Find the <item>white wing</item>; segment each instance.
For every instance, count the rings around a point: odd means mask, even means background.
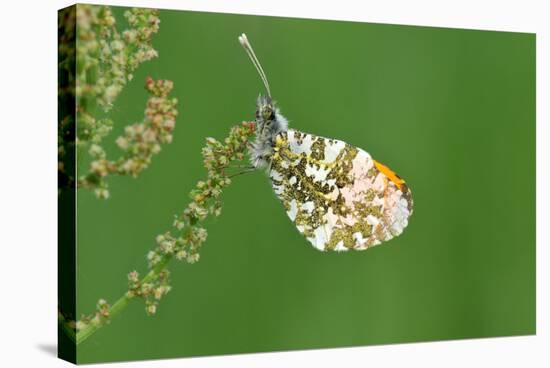
[[[342,251],[350,249],[363,250],[399,235],[408,224],[408,219],[412,213],[412,202],[411,193],[405,182],[389,169],[371,158],[367,152],[338,140],[319,137],[294,130],[289,130],[279,134],[276,138],[271,164],[270,174],[274,191],[281,200],[290,219],[315,248],[323,251],[330,250]]]

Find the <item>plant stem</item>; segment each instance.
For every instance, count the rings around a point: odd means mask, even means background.
[[[68,337],[74,342],[76,342],[76,336],[75,331],[74,329],[70,327],[69,323],[66,319],[64,315],[59,311],[58,312],[58,322]]]
[[[158,300],[170,290],[167,280],[168,273],[166,269],[170,261],[174,258],[194,264],[199,258],[198,249],[206,239],[207,233],[203,227],[198,226],[209,214],[219,216],[221,212],[221,203],[219,199],[222,189],[231,183],[230,177],[223,172],[233,161],[243,161],[249,140],[255,133],[255,124],[251,122],[244,122],[231,128],[229,136],[224,140],[225,145],[212,138],[207,138],[207,145],[202,149],[204,164],[208,171],[208,175],[206,181],[199,181],[194,189],[190,193],[192,201],[182,213],[174,219],[173,227],[179,231],[175,237],[169,231],[156,237],[156,248],[148,253],[149,265],[149,272],[139,281],[137,271],[132,271],[128,276],[129,290],[110,306],[103,298],[98,301],[95,314],[88,316],[83,316],[80,321],[67,321],[59,313],[59,322],[70,337],[78,346],[125,309],[132,299],[143,298],[146,304],[146,310],[148,314],[154,314]],[[241,174],[248,171],[237,173]]]
[[[76,344],[79,345],[109,321],[123,310],[124,310],[131,300],[136,298],[128,296],[128,293],[126,293],[116,301],[109,309],[108,319],[106,319],[96,323],[91,322],[82,329],[76,333]],[[165,269],[172,258],[171,254],[163,256],[162,260],[154,266],[154,268],[145,276],[144,276],[140,282],[141,284],[150,282],[158,278],[160,273]]]

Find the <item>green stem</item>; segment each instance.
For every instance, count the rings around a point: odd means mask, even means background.
[[[58,322],[61,327],[68,337],[74,342],[76,342],[76,336],[75,331],[74,329],[70,327],[69,322],[62,313],[58,311]]]
[[[80,344],[92,335],[109,321],[123,310],[124,310],[129,303],[135,297],[129,297],[127,293],[126,293],[116,301],[109,309],[109,317],[101,320],[100,322],[96,323],[91,322],[82,329],[76,333],[76,345]],[[168,254],[169,255],[164,255],[160,262],[156,264],[152,270],[140,281],[141,284],[150,282],[158,278],[160,274],[166,267],[172,258],[172,255]]]
[[[132,299],[136,299],[136,294],[127,292],[105,311],[107,305],[98,303],[96,314],[91,317],[85,317],[80,323],[83,327],[75,333],[75,329],[65,319],[60,317],[59,321],[69,336],[75,341],[77,346],[86,340],[118,314],[125,309]],[[229,156],[229,161],[242,161],[243,154],[246,150],[249,138],[254,134],[255,124],[243,122],[241,126],[236,126],[231,129],[225,148],[219,155],[224,156],[224,162]],[[219,191],[226,185],[230,183],[229,179],[223,172],[223,168],[219,168],[221,159],[213,155],[208,145],[204,154],[205,165],[208,169],[208,180],[211,186]],[[161,274],[173,257],[171,253],[164,253],[161,258],[143,278],[139,281],[139,285],[154,282],[160,278]],[[204,240],[193,240],[187,239],[196,224],[202,221],[191,211],[187,214],[189,207],[184,212],[185,220],[188,226],[183,230],[183,234],[180,238],[194,243],[189,246],[195,252]],[[196,197],[200,197],[200,203],[194,202],[195,206],[201,206],[205,209],[205,198],[218,204],[219,200],[210,189],[208,194],[197,194]],[[206,207],[213,210],[212,204]],[[204,186],[204,181],[202,186],[197,185],[197,189]],[[78,326],[79,322],[73,322]]]

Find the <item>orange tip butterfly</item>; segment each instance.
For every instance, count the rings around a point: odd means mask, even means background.
[[[365,151],[340,140],[321,137],[288,128],[288,122],[272,98],[267,77],[246,36],[242,34],[239,40],[256,69],[265,87],[267,95],[258,97],[256,112],[256,138],[250,148],[251,163],[256,168],[267,168],[273,189],[282,202],[288,216],[302,235],[319,251],[364,250],[400,235],[408,224],[413,208],[411,191],[403,179],[386,166],[375,160]]]

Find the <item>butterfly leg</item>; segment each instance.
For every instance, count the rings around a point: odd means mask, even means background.
[[[228,167],[230,169],[254,169],[256,168],[252,165],[233,165]]]
[[[242,170],[242,171],[231,174],[228,177],[230,178],[251,172],[256,171],[256,168],[254,167],[249,167],[248,169]]]

